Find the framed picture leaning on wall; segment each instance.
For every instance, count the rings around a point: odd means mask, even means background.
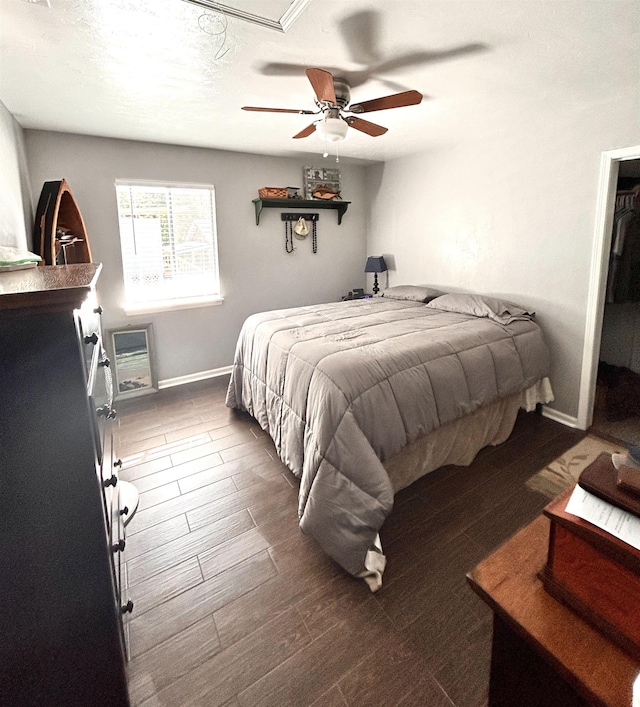
[[[153,354],[153,345],[152,328],[149,324],[135,327],[129,327],[110,331],[110,344],[112,360],[112,369],[114,380],[114,391],[116,399],[121,399],[158,391]]]

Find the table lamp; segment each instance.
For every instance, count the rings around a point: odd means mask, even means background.
[[[378,273],[386,272],[387,268],[383,256],[369,256],[365,268],[365,273],[374,272],[374,279],[373,294],[377,295],[379,291],[378,281],[377,277]]]

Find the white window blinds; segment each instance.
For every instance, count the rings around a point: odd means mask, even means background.
[[[162,185],[150,183],[117,182],[116,186],[126,303],[132,305],[220,295],[215,209],[215,195],[213,186],[189,185]]]

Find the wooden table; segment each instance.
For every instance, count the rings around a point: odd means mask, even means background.
[[[640,664],[613,644],[583,620],[547,593],[537,575],[546,561],[549,532],[549,519],[540,516],[469,573],[468,580],[472,588],[494,611],[494,628],[489,695],[489,707],[572,707],[576,706],[631,707],[633,682],[640,672]]]

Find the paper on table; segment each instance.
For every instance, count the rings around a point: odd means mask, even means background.
[[[586,491],[577,484],[566,507],[566,512],[577,516],[608,532],[617,538],[640,550],[640,518],[617,507],[605,501]]]

